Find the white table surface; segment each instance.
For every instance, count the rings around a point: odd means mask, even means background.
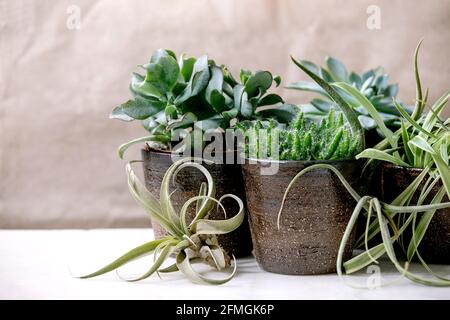
[[[238,274],[229,283],[219,286],[207,286],[192,284],[179,273],[165,274],[161,280],[156,275],[139,282],[131,283],[120,280],[114,272],[90,280],[80,280],[71,275],[91,271],[102,266],[133,247],[153,239],[152,229],[101,229],[99,230],[0,230],[0,299],[217,299],[221,300],[234,299],[450,299],[450,288],[442,288],[428,287],[412,283],[406,279],[400,279],[390,285],[374,289],[356,289],[346,284],[334,274],[315,276],[291,276],[274,274],[262,271],[252,257],[238,260]],[[127,276],[145,272],[148,267],[150,256],[136,262],[130,267],[122,268],[121,273]],[[398,274],[387,262],[381,264],[381,282],[388,282],[398,279]],[[356,276],[347,277],[346,281],[365,287],[370,274],[362,273]],[[450,274],[450,266],[434,266],[435,270],[445,274]]]

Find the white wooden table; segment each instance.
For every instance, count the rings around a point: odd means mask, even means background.
[[[218,299],[222,300],[233,299],[450,299],[450,288],[433,288],[415,284],[405,279],[398,279],[399,275],[388,263],[381,263],[381,282],[398,281],[388,286],[372,289],[356,289],[346,284],[334,274],[317,276],[287,276],[263,272],[252,257],[238,260],[238,273],[232,281],[222,286],[205,286],[192,284],[179,273],[167,274],[161,279],[156,275],[138,283],[130,283],[120,280],[114,272],[97,278],[86,280],[75,279],[72,275],[95,270],[135,246],[153,239],[152,229],[101,229],[99,230],[0,230],[0,299]],[[377,281],[377,275],[362,273],[345,279],[353,284],[366,287]],[[150,256],[121,270],[123,274],[143,273],[148,268]],[[450,275],[450,266],[434,266],[437,271]]]

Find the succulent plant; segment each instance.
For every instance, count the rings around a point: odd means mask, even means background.
[[[123,157],[123,152],[132,144],[145,141],[149,142],[155,147],[161,149],[170,149],[173,130],[178,129],[187,129],[182,132],[182,137],[188,135],[195,127],[204,131],[229,128],[232,119],[251,119],[265,117],[273,117],[280,121],[289,121],[295,113],[296,106],[285,104],[280,96],[272,93],[266,94],[274,82],[278,86],[282,80],[278,77],[273,77],[269,71],[259,71],[253,72],[242,70],[240,76],[240,82],[236,81],[225,66],[220,66],[206,56],[186,58],[183,54],[177,62],[175,53],[169,50],[159,49],[153,53],[149,63],[139,66],[146,72],[145,76],[134,72],[130,85],[134,98],[115,108],[109,117],[126,121],[139,120],[150,135],[136,139],[122,145],[119,149],[119,155]],[[261,111],[256,109],[262,106],[272,106],[277,104],[278,108]]]
[[[349,84],[356,89],[368,99],[373,105],[387,126],[392,129],[400,127],[400,123],[401,115],[395,107],[393,101],[398,92],[398,84],[389,84],[389,77],[381,67],[369,70],[360,75],[353,71],[349,73],[343,63],[332,57],[327,57],[325,61],[327,67],[321,67],[309,61],[301,61],[302,64],[312,72],[330,84],[340,82]],[[315,92],[322,96],[319,98],[315,98],[308,103],[301,106],[303,112],[308,117],[317,119],[326,116],[328,110],[336,104],[321,86],[313,82],[305,81],[300,81],[288,85],[286,88],[295,90]],[[337,89],[338,93],[353,107],[363,128],[366,130],[376,129],[377,125],[365,108],[344,91]],[[411,113],[410,108],[406,108],[407,112]]]
[[[348,125],[344,120],[342,112],[337,112],[332,108],[328,113],[327,117],[322,119],[319,125],[312,121],[307,120],[303,113],[299,112],[296,118],[287,127],[279,124],[275,120],[263,121],[256,121],[238,124],[238,127],[244,132],[245,142],[245,149],[247,157],[265,158],[277,160],[335,160],[350,159],[356,155],[358,151],[359,140],[353,136]],[[278,148],[274,148],[272,144],[278,141]]]

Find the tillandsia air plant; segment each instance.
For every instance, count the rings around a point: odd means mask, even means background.
[[[229,128],[233,119],[256,119],[264,117],[273,117],[279,121],[283,122],[290,121],[296,110],[296,106],[285,104],[282,98],[278,95],[267,92],[274,82],[278,86],[281,80],[279,76],[273,77],[269,71],[255,71],[241,70],[239,82],[234,78],[225,66],[216,64],[205,55],[198,58],[186,58],[183,54],[178,61],[175,53],[169,50],[159,49],[153,53],[149,63],[140,66],[145,72],[145,76],[134,72],[130,85],[130,89],[134,98],[115,108],[109,117],[126,121],[140,120],[144,128],[149,132],[147,136],[133,140],[119,147],[119,156],[122,157],[124,152],[130,145],[147,141],[153,148],[170,151],[173,131],[180,128],[180,138],[185,138],[196,128],[205,131]],[[266,110],[256,110],[262,105]]]
[[[362,74],[358,74],[354,71],[348,72],[344,64],[337,59],[330,57],[326,57],[325,61],[326,67],[321,67],[309,61],[301,60],[302,65],[329,84],[340,82],[348,84],[357,90],[369,100],[378,112],[387,127],[394,129],[399,128],[401,123],[401,116],[394,104],[392,99],[397,97],[398,89],[398,84],[389,84],[389,77],[381,67],[368,70]],[[325,117],[329,110],[336,105],[331,96],[321,86],[316,83],[308,81],[299,81],[286,86],[286,88],[303,91],[309,91],[319,94],[322,98],[314,98],[307,104],[301,105],[301,108],[307,117],[315,119]],[[366,130],[377,129],[377,124],[365,108],[344,91],[337,89],[338,93],[349,102],[354,109],[362,126]],[[407,113],[411,113],[410,109],[406,108]]]
[[[137,161],[130,162],[126,167],[129,189],[134,199],[145,209],[147,213],[167,231],[168,235],[163,238],[151,241],[133,249],[106,266],[95,272],[81,277],[82,278],[91,278],[117,269],[127,263],[148,254],[154,254],[154,262],[146,273],[137,278],[127,279],[127,281],[136,281],[144,279],[155,273],[166,273],[180,271],[194,283],[207,284],[222,284],[230,281],[237,271],[236,261],[234,261],[234,269],[230,275],[222,279],[213,279],[198,273],[191,267],[193,263],[203,262],[218,270],[222,270],[231,266],[231,258],[218,244],[217,235],[232,232],[240,226],[244,218],[244,205],[240,198],[231,194],[223,195],[219,200],[215,199],[215,184],[208,170],[198,163],[199,159],[184,158],[174,163],[167,171],[161,184],[159,201],[152,195],[138,179],[132,169],[132,164]],[[186,167],[192,167],[202,171],[207,181],[202,184],[198,195],[187,200],[177,214],[171,201],[170,184],[175,178],[178,173]],[[226,220],[226,213],[221,201],[227,198],[235,199],[239,208],[238,214]],[[208,220],[211,210],[222,209],[225,220]],[[196,214],[192,221],[187,221],[187,213],[191,205],[196,205]],[[176,255],[175,262],[168,266],[162,266],[172,255]]]
[[[305,117],[304,113],[299,112],[295,119],[287,126],[281,125],[273,119],[266,121],[256,121],[239,123],[237,127],[243,131],[245,140],[245,153],[247,158],[279,160],[341,160],[354,158],[358,151],[359,140],[353,136],[347,122],[344,119],[342,112],[336,112],[332,107],[328,113],[327,117],[322,119],[319,124],[309,120]],[[277,143],[276,148],[271,144]]]
[[[377,123],[386,138],[373,148],[362,151],[356,158],[368,158],[366,165],[367,171],[375,161],[387,162],[406,168],[410,167],[422,169],[419,175],[390,203],[386,203],[373,196],[360,196],[334,167],[324,164],[318,164],[307,168],[297,174],[288,187],[284,197],[282,207],[288,193],[297,179],[310,170],[327,168],[335,173],[350,194],[358,202],[341,242],[337,266],[338,274],[342,275],[343,269],[347,275],[360,270],[373,263],[378,263],[378,259],[385,254],[402,275],[417,283],[436,286],[450,286],[450,279],[437,274],[430,268],[421,256],[418,248],[436,211],[440,209],[450,208],[450,202],[442,202],[445,195],[450,196],[449,137],[450,137],[449,120],[443,121],[440,116],[450,97],[449,91],[436,101],[428,112],[423,114],[427,101],[427,93],[423,94],[417,63],[418,54],[421,42],[414,53],[414,66],[416,82],[416,102],[411,116],[395,99],[392,103],[401,115],[401,127],[394,132],[387,128],[381,116],[369,99],[351,85],[340,81],[332,85],[344,91],[363,106]],[[364,233],[357,241],[356,246],[362,248],[363,252],[347,261],[342,261],[343,251],[362,211],[366,214],[366,228]],[[408,267],[413,257],[417,257],[425,269],[433,277],[426,277],[410,272]],[[394,248],[394,244],[402,248],[406,257],[404,265],[398,261],[398,252]],[[381,235],[381,243],[370,246],[369,240]],[[438,183],[442,183],[438,191],[434,191]],[[432,196],[430,203],[423,203]],[[409,229],[411,236],[404,236]],[[413,199],[417,199],[417,203],[411,203]]]

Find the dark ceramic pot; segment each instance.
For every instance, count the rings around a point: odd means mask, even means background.
[[[437,210],[433,217],[425,234],[419,246],[419,252],[422,257],[427,263],[450,264],[450,208]],[[422,171],[421,169],[400,167],[389,164],[382,164],[381,169],[381,199],[385,202],[389,203],[410,185],[413,181]],[[437,183],[430,193],[429,197],[425,200],[424,204],[429,203],[442,185],[441,183]],[[417,203],[417,196],[414,196],[411,202],[412,205]],[[445,202],[449,201],[447,196],[444,196],[443,201]],[[423,183],[419,187],[417,195],[423,187]],[[411,234],[406,233],[405,236],[410,239]],[[404,252],[396,250],[400,253]]]
[[[245,192],[242,174],[239,164],[208,164],[202,163],[210,173],[214,180],[216,188],[216,198],[218,199],[225,194],[233,194],[241,198],[245,204]],[[142,149],[142,153],[145,183],[148,190],[159,198],[160,186],[165,173],[169,167],[173,164],[170,152],[164,152],[148,149]],[[185,168],[176,176],[176,187],[178,190],[171,197],[175,209],[179,210],[186,201],[190,198],[198,195],[199,189],[202,182],[206,182],[206,178],[198,169],[192,168]],[[237,257],[247,256],[251,254],[252,246],[248,222],[246,217],[241,226],[232,233],[218,236],[219,243],[229,254],[233,254]],[[223,203],[229,218],[238,213],[238,206],[234,199],[225,199]],[[160,238],[168,234],[156,221],[152,221],[152,224],[156,238]],[[222,211],[213,210],[209,219],[225,219]],[[191,205],[188,214],[188,221],[192,221],[195,215],[195,205]]]
[[[288,185],[294,176],[303,169],[313,164],[320,163],[329,163],[336,167],[353,186],[358,186],[361,167],[358,161],[279,161],[279,171],[274,175],[261,175],[260,169],[274,162],[260,161],[254,165],[247,161],[243,166],[250,225],[255,256],[258,263],[264,270],[277,273],[298,275],[331,273],[336,271],[336,263],[339,245],[356,203],[333,173],[324,169],[308,172],[299,179],[291,190],[285,203],[280,223],[280,229],[277,228],[277,218],[283,196]],[[354,232],[346,248],[344,260],[351,257],[354,236]]]

